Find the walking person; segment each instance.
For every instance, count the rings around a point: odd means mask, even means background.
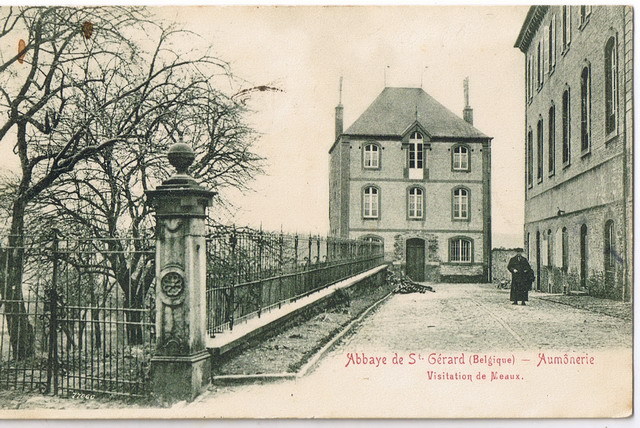
[[[507,268],[512,275],[511,289],[510,294],[510,299],[513,305],[517,305],[518,301],[522,301],[522,305],[526,305],[525,301],[528,301],[528,292],[530,289],[535,277],[534,273],[528,261],[523,255],[523,249],[519,248],[516,251],[516,255],[510,259]]]

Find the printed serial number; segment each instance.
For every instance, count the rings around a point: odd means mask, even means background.
[[[79,393],[73,393],[72,398],[77,399],[84,399],[86,400],[91,399],[91,400],[96,398],[95,395],[91,394]]]

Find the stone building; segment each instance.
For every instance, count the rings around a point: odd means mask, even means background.
[[[538,290],[553,292],[581,291],[600,296],[630,300],[632,281],[632,242],[633,82],[633,35],[632,8],[621,6],[558,6],[531,6],[515,44],[525,55],[525,164],[525,245],[531,263],[537,273],[535,286]]]
[[[387,259],[403,267],[414,280],[457,282],[486,281],[490,278],[491,223],[490,190],[490,138],[472,126],[473,112],[468,103],[468,87],[465,81],[466,105],[463,120],[448,110],[420,88],[386,88],[348,129],[343,132],[343,107],[341,103],[336,107],[335,141],[330,150],[330,228],[333,236],[383,241]]]
[[[509,285],[511,282],[511,274],[507,268],[509,260],[514,257],[518,249],[522,250],[522,248],[508,248],[500,247],[498,248],[493,248],[491,260],[492,266],[491,270],[493,282],[498,282],[504,280],[508,281]]]

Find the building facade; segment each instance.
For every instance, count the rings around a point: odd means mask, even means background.
[[[343,105],[336,107],[336,139],[330,150],[330,202],[329,211],[331,232],[333,236],[383,241],[387,259],[403,267],[412,279],[451,282],[488,281],[490,276],[491,224],[490,188],[490,138],[472,126],[473,112],[467,103],[464,113],[465,121],[452,113],[421,89],[387,87],[347,130],[343,132]]]
[[[531,6],[515,44],[525,55],[525,139],[525,245],[531,263],[537,273],[534,287],[542,291],[557,292],[580,291],[603,297],[631,300],[633,239],[632,226],[633,108],[633,43],[632,8],[623,6],[558,6]]]

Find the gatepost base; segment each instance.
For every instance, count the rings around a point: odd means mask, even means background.
[[[154,356],[151,360],[151,388],[155,396],[164,402],[173,402],[185,400],[191,401],[195,398],[209,385],[211,377],[211,356],[207,349],[190,356]]]

